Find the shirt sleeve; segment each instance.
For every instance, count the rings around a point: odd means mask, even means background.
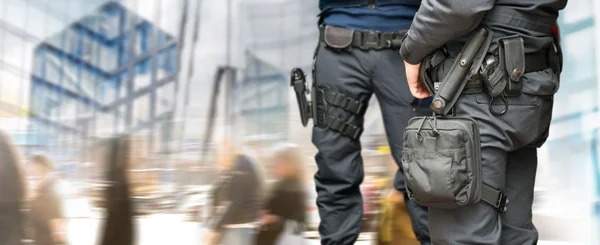
[[[436,49],[441,47],[447,42],[462,36],[473,30],[478,26],[485,15],[495,5],[495,0],[423,0],[419,9],[414,18],[411,26],[403,42],[400,52],[404,60],[411,64],[417,64],[421,62],[424,57],[431,53]]]
[[[212,229],[219,229],[228,224],[233,220],[235,215],[239,215],[239,211],[243,203],[244,196],[248,186],[252,186],[249,180],[248,174],[241,174],[231,178],[228,189],[228,204],[218,216],[210,223],[209,227]]]

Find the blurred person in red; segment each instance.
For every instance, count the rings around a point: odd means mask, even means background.
[[[298,227],[303,227],[305,223],[305,208],[306,192],[304,189],[303,179],[304,175],[302,159],[298,147],[290,144],[284,144],[275,148],[273,156],[271,160],[273,173],[277,180],[274,184],[271,192],[263,209],[260,213],[260,218],[261,230],[257,237],[257,245],[271,245],[280,244],[279,238],[285,239],[284,236],[294,236],[299,234],[289,234],[283,233],[287,225],[295,224]]]
[[[97,152],[100,159],[97,160],[99,164],[108,168],[106,172],[107,176],[106,178],[110,184],[105,193],[106,203],[106,219],[103,225],[103,232],[100,237],[100,245],[130,245],[134,244],[134,224],[133,219],[134,207],[131,201],[130,185],[127,172],[132,157],[130,152],[131,148],[131,141],[130,136],[126,136],[110,139],[105,142],[99,148],[100,152]]]
[[[54,169],[53,163],[44,155],[38,154],[29,158],[33,168],[33,174],[38,180],[33,190],[33,200],[31,204],[29,219],[33,233],[33,237],[36,245],[44,245],[65,244],[65,232],[64,219],[62,211],[61,199],[57,191],[57,187],[56,179],[53,173]]]
[[[19,155],[10,138],[0,130],[0,244],[5,245],[15,245],[22,244],[23,234],[23,225],[24,217],[21,211],[23,201],[25,198],[25,183],[23,174],[19,165]]]
[[[251,159],[248,155],[241,152],[240,147],[233,139],[223,139],[218,142],[217,157],[217,161],[221,174],[220,179],[215,186],[213,194],[213,211],[206,226],[207,230],[203,238],[205,245],[253,245],[255,240],[255,233],[257,217],[261,202],[261,176],[259,168]]]

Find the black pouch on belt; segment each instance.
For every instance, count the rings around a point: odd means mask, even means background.
[[[492,97],[496,97],[503,94],[508,97],[512,97],[520,95],[522,84],[521,86],[520,79],[524,72],[525,68],[525,57],[523,39],[519,37],[510,38],[499,40],[499,47],[498,56],[491,55],[487,55],[483,64],[479,72],[485,86],[487,93]]]
[[[354,31],[349,29],[342,28],[333,26],[325,26],[322,36],[323,42],[329,47],[337,50],[341,50],[345,49],[350,48],[354,37]]]

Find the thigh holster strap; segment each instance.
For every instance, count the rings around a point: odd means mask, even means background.
[[[367,107],[366,104],[351,98],[343,94],[324,90],[320,88],[319,92],[323,93],[323,96],[328,105],[334,105],[354,114],[362,116],[366,110]]]
[[[334,130],[342,134],[355,140],[359,138],[363,132],[363,128],[358,126],[347,123],[340,119],[336,117],[330,115],[326,115],[325,118],[325,125],[333,130]]]
[[[484,184],[483,187],[481,195],[481,200],[482,200],[493,206],[500,212],[506,212],[509,201],[507,197],[504,193],[499,191]]]

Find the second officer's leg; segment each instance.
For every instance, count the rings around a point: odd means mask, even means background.
[[[507,212],[501,213],[489,204],[482,201],[459,209],[448,210],[429,208],[429,220],[432,242],[436,244],[453,244],[466,245],[475,244],[496,245],[513,244],[532,245],[537,243],[537,231],[531,221],[531,212],[537,160],[535,146],[541,146],[547,135],[551,117],[552,103],[551,95],[558,84],[557,78],[549,70],[527,73],[521,79],[523,88],[520,96],[507,98],[508,109],[505,114],[497,116],[490,113],[489,107],[490,99],[487,94],[461,95],[456,105],[456,115],[470,117],[476,120],[481,134],[483,182],[492,187],[505,193],[509,200]],[[494,100],[495,105],[503,102]]]
[[[354,244],[360,232],[363,213],[363,202],[359,187],[364,177],[363,162],[361,155],[361,145],[359,139],[345,135],[327,126],[315,126],[312,135],[312,141],[319,151],[315,157],[318,168],[314,178],[317,192],[317,204],[321,220],[319,227],[322,245],[345,245]],[[367,105],[371,95],[370,80],[372,61],[376,58],[374,53],[355,49],[351,51],[338,51],[325,47],[323,43],[317,53],[315,72],[315,80],[318,88],[326,87],[331,91],[354,99]],[[355,114],[336,106],[328,105],[324,117],[338,118],[341,122],[360,127],[363,123],[363,116]],[[313,90],[312,93],[318,92]]]
[[[505,194],[510,198],[509,208],[506,212],[501,214],[502,226],[502,240],[501,244],[534,244],[538,239],[538,233],[532,221],[532,208],[534,196],[534,189],[537,166],[537,148],[533,147],[526,147],[509,153],[507,162]]]
[[[402,59],[398,52],[394,50],[385,50],[380,52],[380,57],[376,65],[373,81],[374,90],[381,108],[383,120],[387,136],[393,157],[399,167],[394,183],[394,187],[399,191],[405,193],[403,173],[400,167],[401,165],[403,145],[403,133],[411,117],[416,115],[417,111],[413,111],[412,103],[414,98],[411,94],[406,81],[406,77]],[[427,208],[419,205],[409,199],[404,194],[406,204],[416,237],[422,245],[430,244],[429,233],[427,223]]]

